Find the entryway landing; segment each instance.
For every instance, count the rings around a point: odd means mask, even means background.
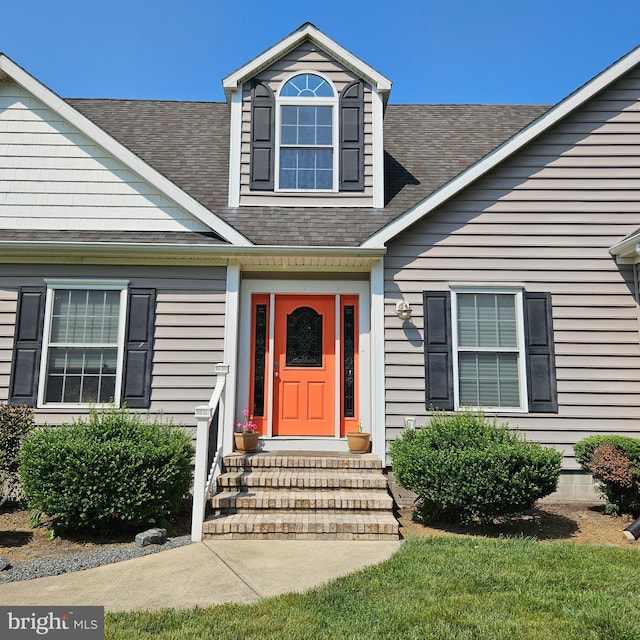
[[[211,501],[214,512],[203,524],[203,538],[208,539],[224,538],[239,539],[287,539],[398,540],[398,523],[393,514],[393,499],[389,493],[386,476],[382,472],[382,461],[375,454],[353,454],[346,452],[274,451],[249,454],[232,454],[224,458],[224,471],[217,479],[218,492]]]

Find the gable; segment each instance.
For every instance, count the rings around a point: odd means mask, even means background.
[[[637,229],[639,223],[640,173],[640,65],[636,65],[621,77],[540,135],[389,241],[388,247],[398,247],[406,243],[422,245],[429,253],[449,252],[460,259],[468,253],[487,259],[486,268],[508,270],[510,259],[525,260],[530,269],[554,254],[567,271],[571,271],[571,263],[580,271],[576,258],[583,258],[586,272],[610,273],[618,280],[618,269],[611,259],[608,249]],[[517,274],[507,278],[516,281],[526,280],[525,274],[519,269]],[[471,277],[471,273],[459,274],[459,282]]]
[[[391,81],[383,76],[371,67],[319,30],[313,24],[306,22],[279,42],[223,79],[223,87],[228,98],[232,96],[240,85],[256,75],[303,42],[309,40],[326,52],[330,52],[332,57],[376,88],[386,99],[391,89]]]
[[[453,198],[461,194],[480,178],[507,161],[514,154],[525,148],[535,148],[541,138],[554,127],[560,126],[592,100],[598,101],[598,96],[609,90],[616,84],[627,81],[637,75],[636,69],[640,61],[640,46],[626,55],[559,103],[545,114],[527,126],[516,135],[505,141],[479,161],[473,164],[455,178],[410,208],[402,215],[370,237],[363,245],[367,247],[382,246],[416,222]],[[634,155],[638,153],[629,146],[624,151],[624,145],[634,145],[636,140],[627,133],[615,138],[616,147],[607,146],[606,138],[602,136],[587,141],[583,148],[588,149],[589,145],[597,140],[603,145],[601,149],[603,157],[618,153],[624,156]],[[640,98],[636,82],[631,88],[623,89],[621,94],[613,98],[608,106],[610,116],[615,116]],[[558,147],[554,152],[558,153],[571,147],[572,141],[581,140],[574,136],[558,137]],[[605,198],[611,198],[611,194],[602,194]]]
[[[112,229],[123,231],[212,231],[205,224],[183,209],[60,116],[15,83],[6,80],[0,84],[0,146],[4,150],[0,157],[0,173],[3,183],[10,185],[0,202],[0,228],[11,229],[99,230]]]

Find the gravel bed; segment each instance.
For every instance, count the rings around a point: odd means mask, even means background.
[[[176,548],[191,543],[190,535],[170,538],[162,545],[150,545],[143,547],[136,545],[120,546],[108,546],[104,548],[83,552],[77,552],[34,561],[24,561],[12,563],[7,569],[0,571],[0,583],[28,580],[49,576],[53,576],[83,570],[164,551]]]

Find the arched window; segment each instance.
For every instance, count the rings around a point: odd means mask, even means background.
[[[280,90],[278,98],[278,190],[336,190],[335,152],[336,140],[336,118],[337,100],[335,92],[330,83],[319,75],[308,73],[302,73],[287,80]]]

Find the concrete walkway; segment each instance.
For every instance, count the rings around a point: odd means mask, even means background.
[[[400,547],[400,541],[345,541],[221,540],[196,543],[159,553],[83,571],[28,581],[0,584],[0,603],[4,605],[45,605],[49,606],[90,605],[104,606],[106,611],[154,610],[166,607],[185,608],[226,603],[251,603],[266,597],[291,592],[301,592],[366,566],[384,561]]]

